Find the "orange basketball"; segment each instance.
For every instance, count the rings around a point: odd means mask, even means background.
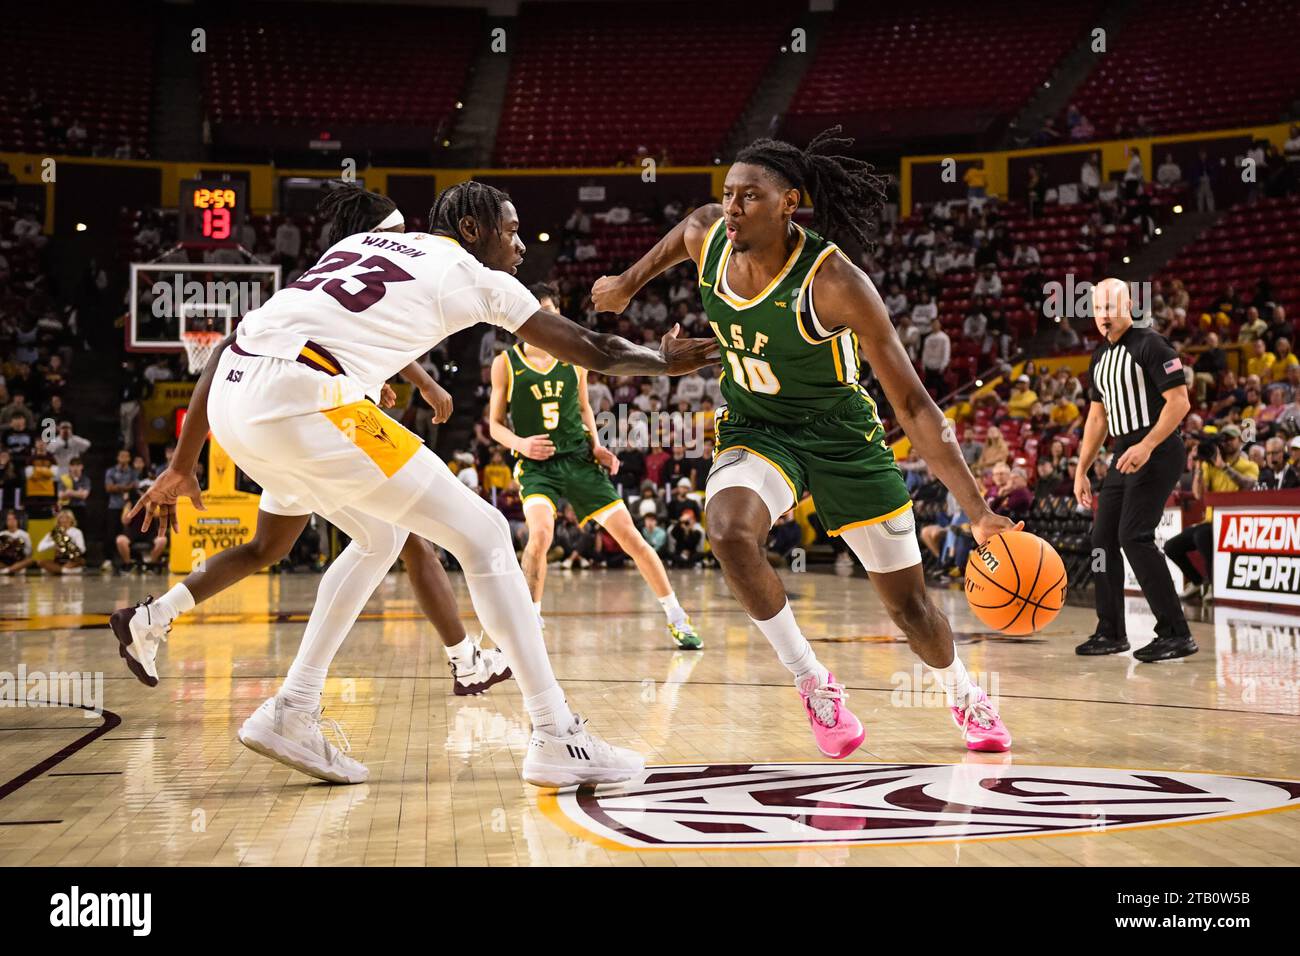
[[[965,592],[972,611],[987,626],[1008,635],[1029,635],[1052,621],[1063,606],[1068,584],[1063,561],[1053,547],[1038,536],[1022,531],[1008,531],[996,535],[970,554],[965,573]]]

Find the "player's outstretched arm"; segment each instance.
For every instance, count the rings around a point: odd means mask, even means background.
[[[156,516],[159,526],[179,530],[175,512],[176,501],[181,497],[189,498],[198,510],[205,510],[196,475],[198,460],[209,433],[207,406],[208,394],[222,354],[235,339],[235,334],[231,333],[215,347],[193,391],[183,422],[180,436],[170,464],[136,502],[125,517],[128,521],[144,508],[145,512],[142,530],[148,530]]]
[[[602,276],[593,284],[592,296],[593,304],[598,311],[621,313],[635,295],[646,283],[672,266],[689,258],[698,262],[705,237],[709,229],[723,214],[721,204],[713,203],[695,209],[679,223],[640,259],[619,276]]]
[[[571,364],[610,375],[680,375],[717,362],[720,354],[716,338],[678,338],[679,327],[675,326],[664,335],[659,350],[647,348],[616,335],[593,332],[558,314],[538,310],[516,330],[517,337]]]
[[[950,424],[926,390],[899,339],[876,289],[864,273],[840,256],[831,256],[815,278],[814,292],[823,324],[829,328],[848,327],[858,334],[866,358],[884,390],[903,429],[933,473],[951,491],[971,521],[972,533],[979,545],[1000,531],[1021,527],[1006,517],[993,514],[963,457]]]

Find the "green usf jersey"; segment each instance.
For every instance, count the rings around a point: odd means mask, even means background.
[[[813,277],[827,258],[840,253],[837,246],[813,232],[796,226],[800,239],[781,272],[755,298],[743,299],[727,286],[726,273],[732,249],[721,218],[708,231],[700,258],[700,291],[704,310],[723,351],[721,390],[730,415],[779,424],[797,424],[825,415],[853,395],[861,397],[878,423],[875,405],[859,383],[858,340],[850,329],[827,330],[818,319],[812,297]]]
[[[539,367],[526,358],[522,344],[518,344],[505,352],[507,363],[507,398],[512,430],[522,438],[545,433],[554,443],[557,456],[581,451],[590,447],[590,440],[582,420],[579,393],[579,378],[577,368],[552,357],[548,367]]]

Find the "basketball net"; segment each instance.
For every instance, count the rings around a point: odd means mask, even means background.
[[[187,331],[180,334],[188,359],[188,368],[190,373],[197,374],[203,371],[213,351],[224,337],[221,332],[209,331]]]

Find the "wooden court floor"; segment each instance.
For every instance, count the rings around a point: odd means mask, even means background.
[[[551,572],[546,598],[547,646],[572,704],[603,736],[648,754],[646,779],[593,792],[539,792],[518,776],[529,730],[512,681],[478,698],[455,698],[441,645],[416,610],[404,577],[390,574],[335,661],[325,711],[342,723],[372,778],[356,787],[327,786],[247,751],[234,739],[237,727],[277,686],[294,654],[319,577],[263,575],[243,582],[179,623],[161,654],[161,685],[149,690],[126,673],[105,623],[107,611],[166,588],[162,578],[5,579],[0,594],[0,865],[1007,865],[1298,864],[1300,852],[1300,618],[1222,609],[1193,625],[1202,653],[1181,662],[1144,666],[1130,657],[1078,659],[1072,647],[1092,630],[1089,610],[1072,606],[1031,640],[987,634],[967,611],[960,590],[934,592],[955,623],[966,665],[998,700],[1016,742],[1011,755],[968,755],[947,711],[861,574],[789,573],[787,583],[806,634],[843,684],[869,732],[864,748],[846,762],[825,761],[816,751],[788,676],[712,570],[674,574],[676,589],[706,639],[703,652],[677,652],[669,644],[659,608],[634,572]],[[1129,630],[1138,644],[1150,639],[1152,621],[1133,605]],[[473,618],[460,576],[453,575],[469,625]]]

